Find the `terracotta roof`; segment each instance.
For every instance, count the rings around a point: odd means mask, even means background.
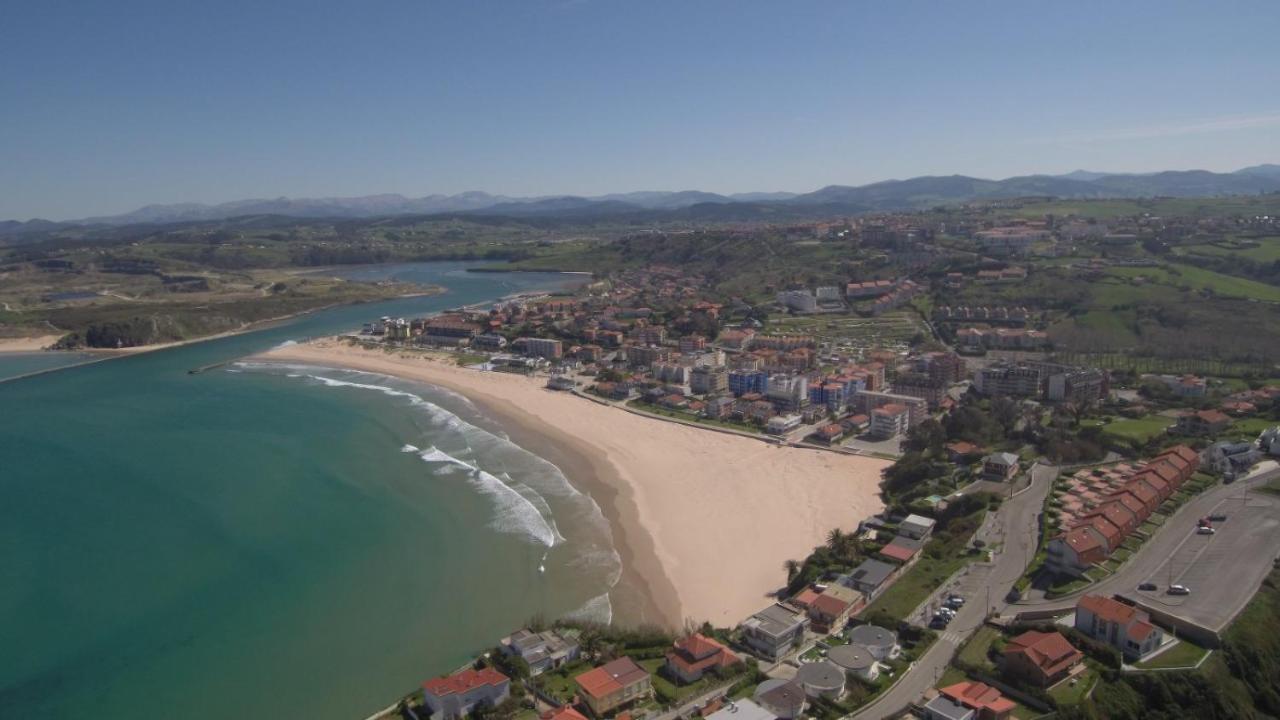
[[[542,720],[588,720],[585,716],[576,710],[570,705],[565,705],[557,709],[545,713],[541,715]]]
[[[491,685],[498,685],[509,680],[505,675],[493,668],[487,667],[481,670],[470,668],[446,677],[434,678],[423,683],[424,691],[438,697],[453,694],[461,694],[480,686]]]
[[[576,676],[575,681],[585,693],[596,698],[603,698],[628,686],[639,682],[648,677],[648,673],[629,657],[624,656],[609,663]]]
[[[884,557],[897,561],[905,563],[911,559],[916,554],[917,550],[897,544],[890,543],[880,549],[879,554]]]
[[[1137,617],[1137,610],[1133,607],[1110,598],[1096,595],[1085,595],[1077,602],[1077,607],[1085,609],[1104,620],[1115,623],[1126,624]]]
[[[830,595],[822,594],[812,604],[813,609],[827,616],[837,617],[843,613],[850,607],[850,603]]]
[[[808,607],[819,597],[819,593],[812,588],[807,587],[792,598],[792,602],[803,607]]]
[[[1083,658],[1083,654],[1077,649],[1059,632],[1048,632],[1028,631],[1010,640],[1005,650],[1006,654],[1022,654],[1047,676],[1052,676]]]
[[[1144,621],[1139,621],[1131,626],[1128,633],[1131,638],[1140,643],[1147,639],[1148,636],[1156,630],[1154,626]]]
[[[998,715],[1013,710],[1017,704],[1003,696],[997,689],[980,682],[961,682],[938,690],[941,694],[969,708],[981,711],[986,710]]]

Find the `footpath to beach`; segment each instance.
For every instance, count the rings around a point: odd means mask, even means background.
[[[770,444],[755,439],[668,423],[544,388],[543,379],[457,367],[450,359],[434,359],[418,353],[394,353],[355,347],[330,338],[274,349],[256,359],[360,370],[429,383],[461,393],[501,420],[516,441],[560,464],[570,480],[596,498],[614,528],[615,541],[633,580],[614,590],[648,593],[650,610],[630,619],[658,620],[677,628],[687,619],[731,626],[767,604],[785,579],[784,561],[804,558],[834,527],[851,530],[863,519],[882,510],[878,485],[886,460]],[[626,598],[615,598],[615,605],[626,607]]]

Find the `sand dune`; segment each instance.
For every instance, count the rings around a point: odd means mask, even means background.
[[[813,450],[775,446],[760,441],[647,418],[543,387],[544,379],[466,369],[414,353],[394,354],[358,348],[331,339],[280,348],[263,355],[263,359],[358,369],[431,383],[460,392],[496,415],[522,444],[535,435],[559,448],[562,468],[573,482],[595,496],[614,528],[615,542],[638,580],[614,591],[650,593],[652,612],[639,613],[675,626],[686,619],[732,625],[769,602],[767,595],[784,583],[783,561],[803,558],[834,526],[852,530],[860,520],[882,509],[877,484],[886,461]],[[615,606],[636,605],[615,597]]]
[[[0,338],[0,353],[11,352],[33,352],[42,350],[51,346],[59,340],[60,335],[47,335],[43,336],[15,338]]]

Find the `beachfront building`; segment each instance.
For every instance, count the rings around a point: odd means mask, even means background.
[[[757,393],[762,395],[767,392],[769,385],[769,375],[762,370],[748,369],[738,369],[728,373],[728,384],[729,392],[736,397],[750,393]]]
[[[476,669],[468,668],[455,674],[430,680],[423,683],[423,693],[424,701],[434,720],[457,720],[470,714],[475,707],[483,705],[497,706],[509,697],[510,679],[493,668]]]
[[[565,637],[555,631],[547,631],[536,633],[528,629],[522,629],[500,641],[500,648],[508,655],[521,658],[528,665],[531,675],[535,676],[573,661],[579,657],[580,649],[576,640]]]
[[[1163,632],[1151,622],[1147,613],[1112,598],[1096,595],[1085,595],[1077,602],[1075,616],[1075,628],[1089,637],[1112,646],[1121,652],[1127,661],[1137,661],[1159,647],[1163,639]]]
[[[725,668],[741,662],[738,656],[721,643],[700,633],[694,633],[676,640],[672,649],[667,654],[665,667],[669,675],[686,683],[698,682],[704,674],[717,668]]]
[[[841,583],[861,592],[867,597],[869,602],[874,600],[888,586],[890,579],[894,577],[897,570],[897,566],[871,559],[866,559],[849,574],[841,578]]]
[[[749,617],[740,626],[743,636],[743,640],[752,652],[768,660],[777,660],[799,645],[803,637],[807,622],[804,615],[780,604],[775,604]]]
[[[593,715],[597,718],[601,718],[616,710],[647,698],[652,694],[651,676],[629,657],[623,656],[606,664],[576,676],[574,680],[579,689],[581,698]]]
[[[898,526],[898,534],[916,540],[925,540],[930,536],[936,524],[935,519],[913,514],[909,514]]]
[[[909,408],[901,404],[892,403],[871,410],[870,436],[880,439],[889,439],[905,435],[910,426],[909,417]]]
[[[828,660],[843,670],[848,677],[868,681],[874,681],[878,676],[879,668],[878,663],[869,650],[860,646],[851,644],[833,646],[828,652]]]
[[[560,359],[563,355],[563,342],[556,339],[526,337],[516,340],[516,346],[529,356],[550,359]]]
[[[695,394],[713,394],[722,393],[728,390],[728,375],[725,368],[709,366],[697,366],[691,371],[689,380],[691,391]]]

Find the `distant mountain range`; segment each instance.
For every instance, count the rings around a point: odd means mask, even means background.
[[[214,205],[194,203],[150,205],[122,215],[95,217],[61,223],[42,220],[0,222],[0,236],[42,232],[75,225],[118,225],[212,221],[236,217],[270,215],[301,218],[363,218],[405,215],[476,213],[517,217],[549,216],[580,217],[628,216],[698,220],[800,217],[807,215],[919,209],[938,205],[1029,196],[1049,196],[1069,199],[1167,196],[1182,197],[1237,195],[1280,191],[1280,164],[1261,164],[1225,174],[1196,170],[1133,174],[1103,173],[1080,170],[1061,175],[1031,175],[992,180],[961,176],[927,176],[855,186],[831,185],[810,193],[762,192],[727,195],[698,191],[646,191],[586,197],[570,196],[508,197],[476,191],[452,195],[429,195],[418,199],[392,194],[342,198],[285,198],[244,200]]]

